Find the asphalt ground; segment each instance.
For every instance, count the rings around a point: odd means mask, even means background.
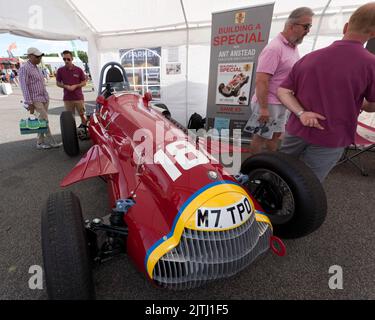
[[[329,210],[327,218],[323,226],[313,234],[302,239],[285,241],[287,248],[287,256],[281,258],[269,253],[263,258],[232,278],[214,282],[198,289],[177,292],[154,288],[138,270],[127,256],[120,257],[104,264],[94,271],[97,299],[149,299],[180,300],[203,299],[208,300],[259,299],[375,299],[375,253],[374,249],[375,203],[374,191],[375,173],[375,153],[367,153],[361,158],[370,175],[364,178],[351,164],[347,163],[335,168],[324,184],[328,199]],[[42,300],[47,298],[45,290],[31,290],[28,283],[31,276],[28,269],[34,265],[42,266],[41,237],[41,211],[45,204],[49,194],[60,190],[59,183],[74,166],[80,158],[70,158],[64,154],[62,148],[53,150],[35,150],[35,136],[21,136],[18,130],[18,120],[26,115],[20,104],[22,97],[19,89],[15,89],[15,93],[7,97],[0,97],[0,252],[0,299],[29,299]],[[107,212],[107,197],[105,184],[96,178],[75,185],[68,188],[79,196],[85,217],[90,218],[101,216]],[[48,88],[51,97],[50,114],[50,123],[53,135],[60,141],[59,115],[63,109],[61,98],[61,90],[50,84]],[[341,266],[343,270],[343,290],[335,290],[329,289],[329,268],[335,265]],[[94,100],[94,93],[87,89],[86,100]],[[85,142],[80,145],[83,152],[89,149],[91,143]]]

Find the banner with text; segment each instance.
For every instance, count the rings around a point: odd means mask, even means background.
[[[213,13],[212,22],[212,31],[209,86],[208,92],[207,123],[208,129],[215,128],[219,131],[223,129],[243,129],[251,114],[250,102],[255,91],[255,79],[257,62],[259,55],[268,42],[273,12],[274,4],[263,5],[217,13]]]

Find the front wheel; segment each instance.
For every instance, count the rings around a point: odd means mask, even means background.
[[[42,248],[47,291],[49,299],[58,300],[86,300],[95,298],[94,286],[86,232],[84,226],[79,199],[71,192],[60,192],[51,195],[48,199],[46,208],[42,211]]]
[[[321,226],[325,219],[327,212],[327,200],[323,187],[312,171],[303,162],[288,155],[280,153],[263,153],[251,157],[244,161],[241,168],[241,173],[247,175],[249,179],[244,185],[262,207],[265,212],[269,217],[274,227],[274,231],[275,235],[285,238],[297,238],[305,236],[315,231]]]

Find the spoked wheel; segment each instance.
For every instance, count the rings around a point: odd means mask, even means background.
[[[277,174],[267,169],[258,169],[249,173],[249,180],[245,185],[245,186],[271,218],[273,224],[278,224],[278,225],[286,223],[293,218],[295,210],[295,202],[293,194],[287,183]]]
[[[302,162],[288,155],[279,153],[262,153],[249,158],[242,165],[241,172],[249,177],[248,182],[244,185],[262,207],[265,212],[269,217],[274,227],[274,233],[283,238],[296,238],[305,236],[311,233],[320,227],[325,219],[327,211],[327,202],[325,193],[321,184],[317,178],[309,168]]]

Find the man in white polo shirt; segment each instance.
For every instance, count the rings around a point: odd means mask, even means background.
[[[289,113],[286,108],[282,104],[277,96],[277,90],[281,84],[286,78],[294,65],[300,58],[297,46],[302,43],[303,39],[309,32],[312,25],[312,18],[314,14],[310,8],[302,7],[294,10],[290,15],[286,22],[284,30],[275,37],[263,50],[258,60],[258,64],[256,76],[256,92],[252,100],[252,115],[245,127],[245,131],[253,133],[251,148],[254,154],[261,152],[264,146],[269,151],[276,151],[278,146],[278,142],[281,135],[285,131],[285,127]]]

